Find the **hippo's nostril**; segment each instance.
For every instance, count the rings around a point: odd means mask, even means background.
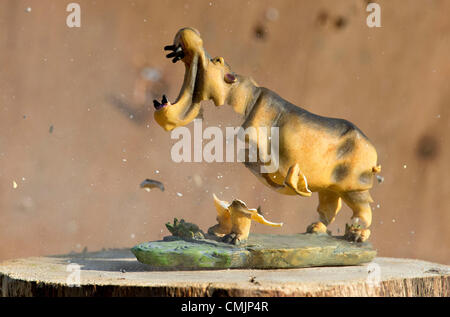
[[[168,103],[168,99],[167,99],[166,95],[163,95],[162,100],[162,104],[167,104]]]

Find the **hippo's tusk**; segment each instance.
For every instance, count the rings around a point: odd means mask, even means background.
[[[174,50],[174,52],[172,52],[166,55],[167,58],[171,58],[177,56],[177,54]]]
[[[176,46],[174,45],[168,45],[164,47],[164,50],[168,51],[169,50],[175,50],[176,48]]]

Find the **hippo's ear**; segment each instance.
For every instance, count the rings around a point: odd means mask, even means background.
[[[215,64],[218,64],[225,65],[225,62],[223,57],[216,57],[211,61]]]
[[[235,83],[237,79],[236,80],[236,76],[231,73],[226,73],[224,77],[225,82],[229,84],[231,84]]]

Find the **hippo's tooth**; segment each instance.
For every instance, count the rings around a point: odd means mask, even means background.
[[[172,52],[166,55],[167,58],[171,58],[176,56],[179,54],[175,52]]]
[[[164,47],[164,50],[175,50],[176,46],[174,45],[168,45]]]

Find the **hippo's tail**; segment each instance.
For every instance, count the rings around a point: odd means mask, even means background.
[[[380,173],[381,171],[381,165],[377,165],[377,166],[372,167],[372,173],[375,174]]]

